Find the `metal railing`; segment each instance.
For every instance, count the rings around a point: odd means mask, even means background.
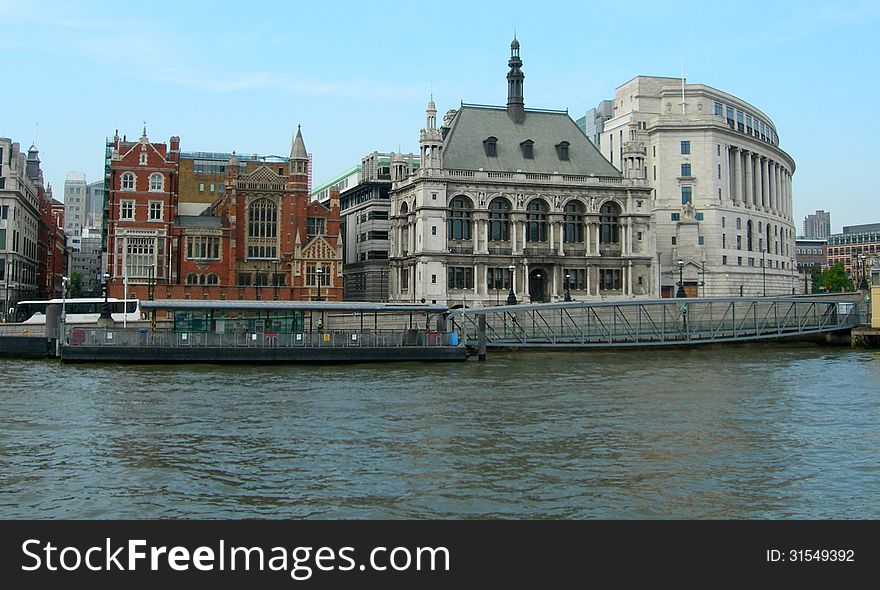
[[[293,333],[265,333],[259,332],[233,333],[160,331],[92,328],[68,328],[64,345],[72,347],[159,347],[182,348],[221,348],[225,347],[242,348],[361,347],[369,348],[382,347],[444,347],[460,345],[451,333],[417,329],[395,330],[334,330]]]
[[[476,345],[479,339],[479,315],[486,315],[486,347],[592,347],[673,345],[772,339],[791,336],[817,334],[853,328],[864,320],[858,303],[792,298],[694,298],[590,303],[580,302],[506,306],[457,310],[451,318],[453,330],[461,330],[465,344]]]

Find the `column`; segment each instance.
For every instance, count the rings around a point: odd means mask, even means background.
[[[553,250],[553,246],[555,242],[555,224],[552,220],[548,220],[549,230],[549,243],[551,255]]]
[[[484,235],[484,252],[488,253],[489,249],[489,220],[482,220],[481,223],[484,229],[483,237]]]
[[[754,201],[754,160],[752,154],[749,152],[745,152],[745,200],[746,206],[750,208],[753,207]]]
[[[517,253],[516,227],[516,221],[511,219],[509,222],[510,229],[510,233],[511,253],[513,254]]]
[[[742,159],[742,151],[738,148],[732,148],[734,156],[734,203],[740,206],[743,202],[742,167],[741,157]]]
[[[473,254],[479,254],[479,224],[475,221],[471,222],[473,233],[472,237],[473,249]]]
[[[733,157],[733,148],[727,144],[725,147],[727,156],[726,163],[726,174],[728,194],[728,198],[732,203],[736,202],[734,182],[734,168],[732,159]]]
[[[585,231],[584,240],[584,252],[585,256],[589,256],[591,248],[591,234],[590,227],[591,229],[591,224],[585,221],[584,226],[584,233]]]
[[[762,163],[763,185],[762,189],[765,200],[769,197],[771,190],[772,183],[770,177],[772,166],[770,160],[766,158],[762,158]]]
[[[594,226],[596,230],[595,233],[595,240],[594,244],[595,244],[594,254],[598,255],[600,251],[600,242],[601,224],[597,222]]]
[[[781,172],[782,168],[777,162],[774,168],[774,188],[773,193],[777,199],[779,194],[782,190],[782,184],[783,180],[781,176]]]
[[[632,255],[634,250],[634,245],[633,234],[634,236],[633,228],[634,228],[633,224],[633,220],[630,216],[628,219],[627,241],[628,251],[628,255]]]
[[[560,256],[564,256],[564,229],[562,225],[560,225],[559,238],[559,254]]]
[[[522,251],[526,251],[525,250],[527,242],[527,232],[528,228],[527,225],[527,221],[522,221]]]
[[[592,268],[588,265],[585,270],[586,280],[586,290],[588,296],[592,295],[591,290],[591,274]]]

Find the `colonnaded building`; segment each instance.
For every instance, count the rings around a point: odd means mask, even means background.
[[[796,163],[781,147],[775,125],[765,113],[737,97],[702,84],[685,84],[683,79],[639,76],[617,88],[613,103],[613,118],[605,121],[600,144],[603,155],[617,168],[626,170],[634,152],[645,160],[644,179],[655,191],[654,214],[662,296],[673,296],[681,273],[687,296],[776,295],[802,291],[803,281],[797,278],[791,180]]]
[[[398,154],[392,158],[390,289],[391,300],[474,306],[503,304],[512,290],[519,303],[556,301],[566,299],[645,297],[656,296],[657,284],[652,270],[656,249],[651,223],[652,195],[643,175],[644,154],[629,153],[626,177],[606,161],[567,112],[525,108],[519,43],[515,38],[510,47],[507,107],[466,104],[447,113],[438,129],[434,101],[428,102],[426,127],[420,132],[420,167],[413,171]]]

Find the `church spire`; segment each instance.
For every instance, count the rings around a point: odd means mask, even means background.
[[[514,34],[514,38],[511,44],[511,56],[509,62],[510,70],[507,75],[508,83],[508,93],[507,110],[509,118],[516,123],[523,123],[525,118],[524,106],[523,85],[524,75],[521,69],[522,63],[520,56],[520,45]]]

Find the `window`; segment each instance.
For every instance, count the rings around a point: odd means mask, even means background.
[[[489,205],[489,241],[509,241],[509,225],[510,211],[511,207],[509,201],[503,198],[496,198],[491,201]]]
[[[209,192],[214,192],[215,188],[215,184],[214,183],[210,183],[209,186]]]
[[[527,221],[526,238],[527,242],[547,242],[547,216],[549,208],[546,202],[541,199],[535,199],[528,204],[527,211]]]
[[[147,155],[145,151],[144,151],[140,153],[139,160],[139,165],[145,165],[148,163],[147,159]]]
[[[726,248],[726,234],[722,234],[722,248]]]
[[[120,220],[134,220],[135,216],[134,209],[135,201],[131,200],[121,200],[120,203]]]
[[[447,222],[447,238],[450,240],[470,240],[472,236],[472,228],[471,215],[472,203],[467,197],[461,196],[456,196],[450,203],[450,207],[449,216]]]
[[[326,234],[326,219],[322,217],[307,217],[307,237],[312,237]]]
[[[700,235],[699,237],[698,235],[698,245],[704,245],[704,236]]]
[[[714,114],[719,117],[723,116],[723,107],[722,103],[718,102],[714,102]]]
[[[737,230],[741,229],[741,218],[737,218],[736,221],[736,228]]]
[[[186,257],[189,259],[203,259],[220,260],[220,242],[221,238],[216,236],[188,236],[186,243]]]
[[[262,197],[251,202],[248,208],[248,246],[247,250],[248,258],[277,258],[277,205],[268,198]]]
[[[741,250],[742,248],[742,237],[741,235],[737,235],[736,238],[736,246],[737,250]]]
[[[753,225],[751,220],[748,220],[746,228],[747,246],[747,251],[753,251]]]
[[[572,200],[565,205],[564,211],[563,240],[567,243],[584,243],[584,238],[583,224],[584,208],[582,203]]]
[[[744,130],[744,116],[742,112],[741,111],[737,111],[736,115],[737,123],[737,130],[741,132],[745,131]]]
[[[432,236],[436,236],[437,234],[437,226],[432,226],[431,228],[431,232]]]
[[[727,105],[726,110],[726,117],[728,124],[732,127],[734,123],[734,111],[733,107]]]
[[[620,269],[599,269],[599,289],[604,291],[615,290],[621,290],[622,286],[621,278],[622,274]]]
[[[497,137],[491,136],[483,141],[484,146],[484,150],[487,157],[497,157]]]
[[[688,155],[692,152],[691,151],[690,141],[681,141],[681,154],[684,155]]]
[[[162,174],[155,173],[150,175],[149,182],[149,190],[152,192],[157,192],[162,191],[164,182],[164,178]]]
[[[155,277],[154,265],[155,242],[153,238],[128,238],[126,246],[126,275],[130,278],[148,278],[151,274]]]
[[[698,221],[703,221],[704,219],[704,213],[700,212],[696,212],[695,215],[695,219]]]
[[[527,159],[534,159],[534,142],[531,140],[526,140],[520,143],[522,151],[523,157]]]
[[[737,262],[738,266],[742,266],[742,260],[743,260],[741,256],[740,255],[737,259]]]
[[[185,281],[187,285],[195,285],[199,284],[199,277],[200,276],[195,273],[188,273],[186,277],[186,281]]]
[[[556,145],[557,153],[559,159],[565,161],[569,160],[569,142],[564,141]]]
[[[162,221],[163,217],[163,203],[160,201],[150,201],[149,206],[149,221]]]
[[[615,244],[619,243],[619,218],[621,211],[620,207],[616,204],[612,202],[606,202],[600,209],[600,243],[605,244]]]
[[[8,214],[9,206],[7,205],[4,205],[0,206],[0,219],[4,220],[8,219]]]
[[[563,273],[562,277],[563,283],[563,288],[567,290],[586,290],[586,269],[563,269]]]
[[[510,289],[510,270],[506,267],[498,267],[494,268],[487,268],[487,285],[489,290],[505,290]]]
[[[135,174],[128,172],[122,175],[122,183],[121,181],[122,190],[135,190]]]
[[[449,289],[469,289],[473,288],[473,267],[448,267],[448,283],[447,285]]]
[[[205,185],[204,183],[200,183],[199,186],[199,192],[204,192],[205,190]]]
[[[207,276],[207,284],[210,285],[218,285],[219,283],[219,279],[220,279],[219,275],[215,273],[212,273]]]
[[[687,163],[683,163],[682,165],[681,163],[681,176],[684,177],[690,177],[692,176],[691,171],[691,164]]]
[[[680,221],[680,213],[672,213],[671,216],[671,221]]]
[[[671,239],[671,243],[673,246],[676,245],[677,241],[677,239],[674,235]]]
[[[681,186],[681,197],[682,205],[688,204],[692,203],[692,186]]]

